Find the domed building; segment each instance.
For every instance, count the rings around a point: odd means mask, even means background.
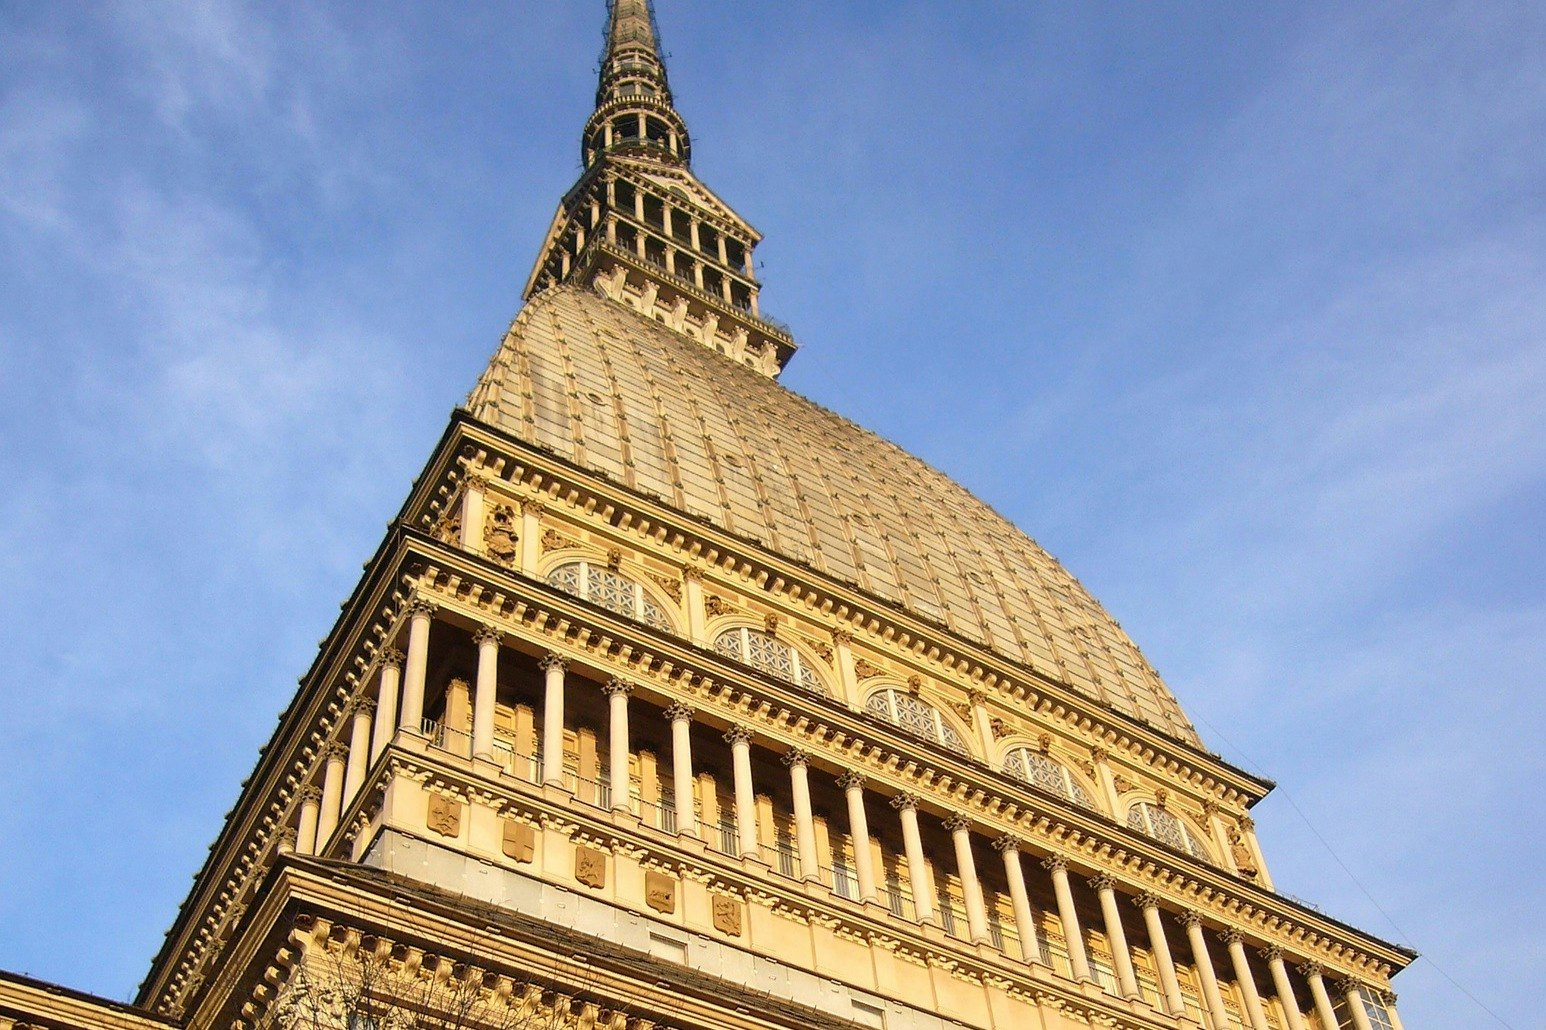
[[[1070,573],[1027,536],[936,469],[777,383],[797,344],[762,312],[753,256],[760,234],[692,174],[690,129],[675,109],[647,0],[612,0],[595,110],[582,131],[583,174],[561,202],[525,290],[525,304],[412,488],[242,791],[133,1005],[116,1005],[15,976],[0,978],[0,1028],[603,1027],[620,1030],[782,1027],[1386,1030],[1399,1026],[1389,979],[1415,956],[1276,892],[1248,812],[1272,786],[1212,755],[1141,650]]]

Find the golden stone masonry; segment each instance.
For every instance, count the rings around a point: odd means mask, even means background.
[[[891,1030],[1397,1030],[1391,980],[1415,955],[1277,892],[1248,812],[1272,787],[1209,752],[1169,688],[1120,626],[1059,562],[963,488],[909,454],[779,385],[795,337],[762,311],[754,227],[696,176],[647,0],[610,0],[595,105],[580,134],[581,174],[558,205],[523,293],[524,304],[415,482],[232,808],[131,1005],[0,974],[0,1030],[259,1030],[398,1027],[689,1030],[887,1028]]]

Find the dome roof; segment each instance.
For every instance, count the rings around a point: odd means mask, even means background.
[[[574,285],[539,292],[523,309],[468,401],[472,416],[724,529],[896,604],[1189,744],[1200,745],[1196,732],[1157,673],[1101,605],[1041,547],[961,486],[895,445],[624,305]]]

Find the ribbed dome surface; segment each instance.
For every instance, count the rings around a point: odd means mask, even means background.
[[[474,417],[699,517],[947,626],[953,632],[1065,682],[1068,686],[1187,743],[1200,744],[1195,731],[1162,680],[1097,601],[1043,549],[959,485],[898,447],[631,309],[579,287],[565,285],[536,295],[521,313],[468,400]]]

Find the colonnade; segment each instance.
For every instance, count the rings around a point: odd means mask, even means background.
[[[397,732],[422,734],[429,637],[435,607],[421,602],[410,606],[406,655],[388,648],[380,655],[377,696],[356,698],[347,709],[338,737],[321,745],[321,784],[302,787],[293,848],[303,854],[324,853],[337,829],[340,816],[363,784],[367,770]],[[1189,1020],[1171,937],[1180,928],[1210,1027],[1223,1030],[1230,1022],[1202,915],[1186,909],[1166,911],[1158,897],[1135,886],[1126,892],[1113,876],[1099,872],[1086,881],[1099,902],[1101,927],[1110,947],[1116,994],[1136,1001],[1143,998],[1118,896],[1122,893],[1140,911],[1158,992],[1156,1008]],[[973,944],[992,945],[987,906],[973,842],[980,832],[966,813],[946,813],[940,824],[949,834],[966,917],[966,939]],[[539,784],[562,787],[568,660],[551,654],[541,659],[543,698]],[[920,821],[920,798],[902,791],[886,799],[897,815],[917,922],[940,925]],[[1001,859],[1023,962],[1051,966],[1041,945],[1023,862],[1029,847],[1015,836],[1001,835],[990,840]],[[798,876],[805,881],[821,881],[809,754],[795,747],[780,754],[789,774]],[[845,769],[833,781],[844,797],[859,902],[882,901],[873,858],[865,777]],[[760,859],[751,729],[733,725],[722,735],[731,751],[736,838],[742,858]],[[662,711],[670,727],[677,834],[703,836],[694,806],[693,708],[676,701]],[[471,758],[494,760],[494,717],[501,634],[485,626],[474,635],[478,656],[473,696]],[[1076,981],[1095,981],[1067,858],[1047,853],[1038,862],[1048,877],[1067,949],[1069,971]],[[599,688],[606,698],[611,808],[629,810],[631,686],[615,677]],[[1308,959],[1297,966],[1318,1019],[1324,1028],[1338,1028],[1332,991],[1342,994],[1356,1030],[1377,1030],[1363,1008],[1364,985],[1351,979],[1328,984],[1325,969]],[[1231,976],[1240,987],[1240,1018],[1250,1030],[1270,1030],[1245,936],[1228,926],[1216,935],[1228,952]],[[1307,1030],[1283,950],[1273,945],[1259,952],[1282,1010],[1285,1030]],[[1389,1006],[1390,1023],[1399,1030],[1399,1020]]]

